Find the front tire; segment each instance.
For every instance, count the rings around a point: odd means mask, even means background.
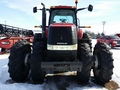
[[[42,34],[41,33],[37,33],[34,35],[34,39],[33,44],[35,44],[35,43],[40,41],[42,36]]]
[[[81,72],[77,72],[77,78],[78,82],[83,83],[87,83],[89,81],[90,77],[91,67],[91,62],[92,64],[91,59],[92,54],[90,50],[90,46],[86,43],[80,43],[78,47],[78,59],[81,63],[82,61],[82,71]]]
[[[30,67],[27,62],[30,56],[31,51],[31,47],[29,43],[30,42],[24,41],[17,41],[19,42],[15,43],[13,47],[11,48],[10,53],[8,65],[9,68],[8,71],[10,73],[10,77],[15,81],[18,82],[22,82],[26,80],[28,76],[30,68]]]
[[[36,83],[43,83],[45,77],[45,73],[46,74],[44,70],[41,69],[41,62],[46,59],[45,58],[44,52],[45,50],[44,45],[45,47],[44,43],[39,41],[40,42],[36,42],[33,46],[33,52],[31,58],[31,74],[32,80]]]
[[[112,54],[109,50],[109,49],[106,44],[102,43],[97,43],[94,48],[94,50],[93,55],[96,56],[98,61],[96,62],[98,62],[98,66],[93,68],[94,77],[97,82],[103,84],[107,83],[108,81],[109,83],[109,79],[110,81],[113,73],[113,67],[114,69],[113,62]]]

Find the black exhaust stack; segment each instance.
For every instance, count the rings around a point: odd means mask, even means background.
[[[46,9],[44,4],[42,3],[40,4],[43,6],[42,11],[42,38],[46,38]]]

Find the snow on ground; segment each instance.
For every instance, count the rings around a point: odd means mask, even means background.
[[[0,55],[0,90],[56,90],[58,89],[55,84],[56,83],[51,83],[35,84],[37,85],[33,84],[30,84],[26,82],[27,83],[12,83],[12,84],[5,82],[10,79],[8,71],[8,65],[7,67],[8,62],[8,58],[9,54],[3,54],[5,55]],[[115,48],[117,49],[111,49],[111,52],[113,52],[114,64],[114,73],[112,77],[113,82],[114,80],[120,87],[120,55],[119,57],[120,52],[120,48]],[[75,83],[71,83],[67,88],[66,86],[66,90],[108,90],[106,89],[105,88],[94,83],[90,81],[90,84],[86,85],[79,85]],[[92,40],[93,44],[93,48],[96,42],[96,40]],[[120,89],[116,89],[119,90],[120,90]]]

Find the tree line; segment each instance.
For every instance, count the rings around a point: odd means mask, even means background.
[[[84,31],[84,33],[87,33],[93,38],[91,39],[95,39],[101,37],[105,35],[104,33],[97,33],[97,34],[93,32],[89,31]]]

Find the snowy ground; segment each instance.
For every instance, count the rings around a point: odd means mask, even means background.
[[[38,84],[34,85],[36,84],[24,83],[12,83],[12,84],[5,82],[10,79],[8,71],[8,65],[7,67],[8,59],[9,54],[3,54],[5,55],[0,55],[0,90],[56,90],[59,88],[55,85],[54,81],[53,83],[48,83]],[[115,48],[117,49],[111,49],[111,52],[113,52],[114,64],[114,73],[112,77],[113,82],[114,80],[120,87],[120,58],[119,56],[120,52],[120,48]],[[94,83],[90,81],[91,82],[87,85],[79,85],[75,83],[70,83],[70,84],[67,88],[66,86],[66,90],[107,90],[107,89]],[[93,40],[93,48],[95,43],[96,41],[97,40]],[[112,90],[114,89],[109,89]],[[119,90],[120,90],[120,89],[116,89]]]

